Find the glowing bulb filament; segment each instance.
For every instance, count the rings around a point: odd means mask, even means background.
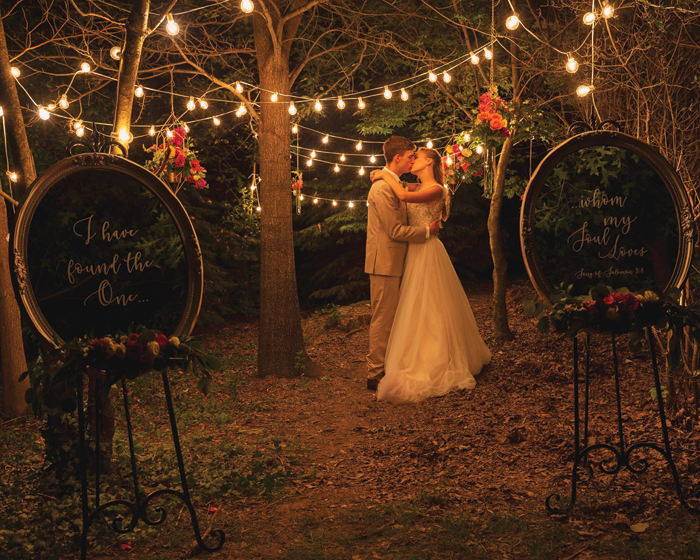
[[[573,57],[569,57],[565,66],[567,72],[572,74],[577,72],[579,68],[579,64]]]
[[[59,102],[59,106],[64,109],[68,108],[69,104],[66,94],[63,94],[60,99]]]
[[[290,102],[290,107],[289,105],[288,111],[290,115],[295,115],[297,112],[297,110],[293,102]]]
[[[445,83],[449,83],[451,81],[451,77],[449,73],[448,72],[444,72],[443,75],[443,79]]]
[[[343,109],[344,109],[346,105],[341,96],[338,99],[337,107],[342,110]]]
[[[583,23],[587,25],[593,25],[596,19],[596,15],[592,12],[587,12],[583,17]]]
[[[392,95],[391,91],[389,90],[387,86],[385,86],[385,89],[383,94],[385,99],[391,99]]]
[[[493,55],[492,51],[487,48],[487,49],[484,50],[484,56],[487,60],[491,60],[493,56]]]
[[[430,139],[425,146],[429,149],[432,149],[433,147],[433,143]]]
[[[271,101],[273,102],[277,102],[278,100],[278,95],[276,92],[271,95]]]
[[[221,123],[220,119],[216,117],[213,117],[213,123],[215,126],[219,126]]]
[[[470,58],[472,64],[477,65],[479,62],[479,56],[475,54],[472,54]]]
[[[156,132],[154,127],[152,126],[149,130],[149,134],[150,136],[154,136]]]
[[[340,167],[336,164],[334,167],[334,171],[337,172],[341,171],[340,170]]]
[[[431,71],[428,76],[430,81],[432,82],[436,82],[437,81],[437,77],[435,73]]]
[[[359,98],[358,99],[358,107],[359,109],[363,109],[367,106],[366,105],[362,99],[361,97]]]
[[[321,103],[319,99],[315,102],[314,109],[318,112],[322,111],[322,107],[323,108]]]
[[[196,105],[193,97],[190,97],[188,102],[186,106],[187,106],[187,109],[191,111],[195,109]]]
[[[360,175],[364,175],[365,173],[364,167],[361,167],[359,171],[359,173]]]
[[[144,89],[140,86],[137,86],[135,89],[135,96],[141,98],[139,97],[143,97],[144,93]]]
[[[299,133],[298,132],[298,126],[295,124],[292,129],[292,133],[295,134]]]
[[[240,8],[242,12],[247,14],[252,13],[254,9],[254,5],[252,1],[250,0],[242,0],[241,5],[240,3]]]
[[[323,137],[322,141],[324,144],[328,144],[329,140],[329,136],[327,135]]]
[[[14,77],[17,78],[20,76],[20,71],[19,69],[15,67],[11,67],[11,72]]]
[[[91,69],[90,63],[84,62],[81,64],[81,68],[80,71],[84,73],[89,73]]]
[[[506,27],[510,30],[514,30],[518,28],[520,24],[520,21],[517,15],[514,14],[507,18],[506,23]]]
[[[356,148],[359,151],[363,150],[362,149],[362,143],[361,141],[357,143]]]
[[[403,101],[407,101],[409,97],[407,92],[406,92],[404,88],[401,88],[401,98]]]
[[[345,155],[343,153],[340,158],[340,159],[343,163],[346,159]]]
[[[171,13],[165,15],[167,20],[166,29],[167,33],[172,36],[177,35],[179,31],[179,25],[175,22]]]

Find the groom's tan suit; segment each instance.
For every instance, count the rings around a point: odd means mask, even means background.
[[[398,199],[389,185],[383,179],[373,183],[368,196],[368,215],[365,272],[370,275],[371,302],[372,316],[369,335],[368,378],[375,378],[384,373],[384,363],[387,344],[398,303],[400,282],[408,242],[425,242],[429,236],[429,228],[422,226],[407,226],[406,204]],[[383,170],[392,173],[388,169]]]

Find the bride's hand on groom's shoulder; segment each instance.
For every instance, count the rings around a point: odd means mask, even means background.
[[[373,183],[374,182],[382,178],[382,170],[378,169],[375,169],[370,172],[370,179]]]

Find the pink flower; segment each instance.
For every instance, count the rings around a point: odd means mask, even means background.
[[[190,184],[195,184],[196,182],[196,180],[190,175],[188,175],[186,179]]]
[[[461,146],[459,145],[454,145],[452,146],[453,152],[456,156],[457,155],[461,154]]]
[[[195,188],[202,189],[206,187],[207,185],[206,181],[203,179],[199,179],[195,185],[194,186]]]
[[[486,92],[480,96],[480,100],[486,102],[491,100],[491,96],[489,92]]]
[[[182,147],[184,140],[186,136],[186,132],[183,127],[179,127],[173,131],[173,135],[171,141],[174,146],[178,147]]]

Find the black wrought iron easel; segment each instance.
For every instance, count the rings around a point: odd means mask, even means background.
[[[644,448],[652,449],[660,454],[669,465],[680,502],[690,512],[700,514],[700,509],[690,506],[685,499],[671,450],[656,355],[655,343],[650,326],[646,328],[649,342],[663,443],[663,447],[656,443],[648,442],[638,442],[627,446],[624,439],[619,374],[618,369],[615,333],[611,334],[617,409],[617,425],[619,442],[615,445],[604,443],[588,444],[590,361],[590,333],[586,333],[585,383],[584,396],[584,424],[583,445],[581,445],[580,428],[578,350],[578,334],[573,337],[574,381],[574,461],[571,479],[571,498],[567,507],[555,507],[551,501],[561,502],[561,495],[554,493],[546,498],[546,507],[549,512],[555,514],[568,514],[573,508],[577,498],[578,467],[586,460],[589,453],[599,449],[607,450],[615,456],[615,463],[610,465],[611,461],[601,462],[600,469],[607,474],[616,474],[624,467],[636,474],[645,472],[650,465],[644,457],[639,458],[635,464],[630,458],[637,451]]]
[[[99,495],[100,479],[100,380],[96,379],[95,403],[95,508],[91,513],[88,502],[87,457],[87,448],[85,440],[85,418],[82,386],[79,394],[78,405],[82,513],[81,560],[87,560],[87,537],[90,526],[106,510],[117,507],[127,508],[132,513],[131,522],[124,528],[121,519],[115,519],[109,524],[117,534],[125,534],[134,530],[140,520],[150,526],[160,525],[166,520],[167,512],[161,507],[155,507],[155,513],[159,516],[154,519],[150,517],[147,510],[154,499],[164,495],[174,496],[182,500],[190,515],[195,537],[198,544],[204,551],[213,552],[221,549],[225,541],[225,533],[221,530],[213,530],[210,537],[217,540],[213,546],[206,545],[200,531],[196,513],[190,497],[167,373],[164,369],[161,374],[181,482],[182,491],[167,489],[157,490],[145,496],[140,495],[138,482],[137,469],[126,381],[122,379],[121,384],[129,443],[129,448],[134,489],[134,503],[119,498],[100,505]]]

